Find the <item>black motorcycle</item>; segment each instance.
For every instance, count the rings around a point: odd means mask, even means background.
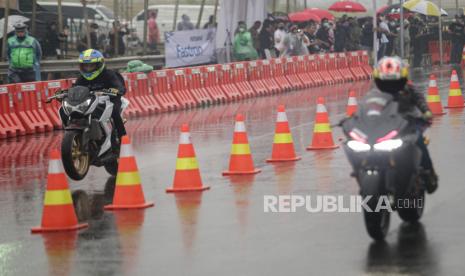
[[[113,176],[117,173],[120,142],[111,116],[113,108],[113,103],[109,100],[112,97],[118,96],[108,90],[96,91],[90,91],[87,87],[77,86],[69,89],[61,91],[54,96],[47,99],[47,103],[53,100],[57,100],[62,103],[59,112],[65,131],[61,147],[62,160],[64,168],[68,176],[74,180],[81,180],[86,176],[91,165],[99,167],[104,166],[107,172]],[[129,103],[126,99],[122,98],[122,103],[121,111],[122,113]]]
[[[423,139],[422,135],[418,128],[420,115],[418,110],[408,115],[398,113],[398,105],[389,94],[374,91],[365,97],[359,106],[359,110],[352,117],[344,119],[340,124],[347,139],[344,145],[344,149],[353,169],[352,177],[355,177],[360,187],[360,192],[363,202],[370,208],[363,208],[365,224],[368,233],[374,240],[383,240],[387,234],[389,227],[391,210],[396,210],[403,221],[413,222],[418,220],[422,217],[425,201],[425,185],[428,178],[424,176],[424,171],[421,166],[422,153],[416,142],[419,138]],[[379,208],[383,202],[388,202],[390,208]]]

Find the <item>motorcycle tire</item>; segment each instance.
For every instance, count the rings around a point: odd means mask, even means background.
[[[399,216],[403,221],[413,223],[411,222],[416,222],[422,217],[424,209],[425,203],[425,191],[423,190],[415,197],[413,197],[407,198],[408,202],[413,206],[402,206],[405,207],[410,207],[408,208],[399,208],[397,209]]]
[[[89,198],[86,192],[82,190],[77,190],[72,193],[72,196],[75,213],[79,222],[84,222],[90,219],[91,213]]]
[[[388,232],[390,223],[390,211],[383,209],[378,212],[375,212],[376,207],[378,199],[374,197],[368,202],[368,206],[374,211],[369,213],[365,208],[363,212],[364,214],[364,218],[366,229],[368,233],[374,240],[378,241],[382,241],[386,236]]]
[[[80,150],[79,148],[82,148],[80,144],[81,142],[81,132],[77,131],[66,131],[63,138],[61,147],[62,161],[65,171],[70,178],[77,181],[81,180],[87,175],[90,165],[90,159],[89,154],[83,154],[79,156],[80,160],[74,160],[73,157],[73,151]],[[74,162],[78,161],[78,163]]]

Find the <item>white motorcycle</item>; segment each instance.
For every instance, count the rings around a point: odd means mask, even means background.
[[[74,180],[81,180],[86,176],[91,165],[99,167],[103,166],[110,175],[117,175],[120,143],[112,117],[113,103],[109,100],[116,95],[108,90],[90,91],[87,87],[77,86],[69,89],[61,91],[54,96],[47,99],[47,103],[53,100],[61,101],[62,105],[59,112],[65,131],[61,147],[62,160],[64,168],[69,177]],[[121,98],[122,104],[120,109],[122,114],[129,104],[127,99]]]

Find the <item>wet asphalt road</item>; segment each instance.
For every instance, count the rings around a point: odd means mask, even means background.
[[[30,235],[30,228],[40,223],[47,168],[47,155],[50,148],[60,144],[60,132],[0,142],[0,275],[276,275],[464,275],[465,221],[463,170],[465,129],[465,115],[463,110],[455,110],[436,120],[428,135],[431,139],[430,150],[441,180],[439,192],[426,198],[426,210],[420,225],[403,224],[395,213],[392,217],[390,231],[385,243],[374,243],[366,234],[361,213],[328,213],[310,214],[304,211],[276,214],[263,212],[263,195],[301,194],[354,195],[359,191],[355,181],[349,177],[350,169],[342,149],[309,153],[304,149],[310,142],[317,96],[326,96],[332,122],[336,122],[344,115],[348,89],[354,88],[359,96],[368,90],[370,83],[355,83],[248,100],[239,103],[133,120],[128,124],[139,167],[146,199],[155,201],[155,207],[141,211],[103,212],[102,206],[111,202],[114,182],[102,169],[92,168],[87,178],[80,182],[70,182],[71,190],[84,190],[90,197],[92,211],[89,228],[78,232],[43,235]],[[172,186],[180,124],[189,122],[204,184],[213,187],[207,192],[190,194],[165,194],[165,188]],[[234,115],[238,112],[244,112],[255,165],[263,171],[256,176],[227,178],[220,175],[228,165]],[[263,161],[271,155],[276,107],[279,103],[286,105],[296,149],[302,160],[293,164],[270,165]],[[448,72],[444,71],[439,83],[444,103],[447,95]],[[417,83],[425,86],[427,82],[424,75],[419,74]],[[337,128],[334,132],[335,139],[343,137]]]

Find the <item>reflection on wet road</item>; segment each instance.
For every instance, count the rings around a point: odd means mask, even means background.
[[[355,275],[365,274],[463,275],[463,235],[465,210],[461,206],[465,193],[461,174],[463,157],[464,115],[461,110],[455,110],[436,120],[428,134],[431,139],[431,151],[441,178],[441,186],[436,195],[427,198],[427,209],[420,225],[403,224],[396,216],[392,221],[391,230],[385,243],[373,243],[364,230],[362,214],[332,213],[311,214],[301,211],[295,213],[277,214],[263,212],[263,195],[294,194],[354,195],[358,192],[357,184],[349,177],[350,169],[342,150],[315,152],[304,151],[311,138],[317,96],[325,96],[333,124],[344,115],[349,89],[354,89],[359,97],[369,89],[370,83],[355,83],[248,100],[243,102],[132,120],[128,125],[147,200],[156,202],[154,208],[138,211],[103,212],[103,206],[111,202],[115,179],[107,175],[103,169],[92,168],[87,178],[80,182],[70,182],[70,189],[86,191],[89,208],[79,217],[89,217],[89,228],[77,233],[60,233],[48,235],[30,235],[29,229],[40,221],[46,178],[48,151],[61,143],[61,133],[24,137],[0,142],[0,275],[209,275],[220,272],[224,275]],[[180,125],[189,122],[204,184],[212,188],[204,193],[166,194],[165,190],[173,182]],[[239,112],[244,113],[255,166],[263,170],[259,175],[244,177],[222,177],[221,172],[227,168],[235,115]],[[303,160],[290,164],[267,164],[273,139],[277,104],[285,104],[298,156]],[[448,80],[445,72],[439,82],[443,101],[446,97]],[[336,141],[343,136],[337,128],[333,133]],[[420,75],[420,82],[425,89],[426,78]]]

